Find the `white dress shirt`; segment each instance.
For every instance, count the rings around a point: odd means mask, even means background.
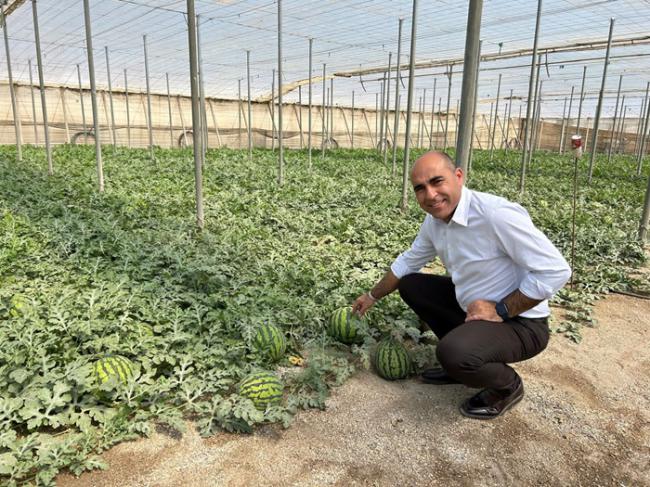
[[[456,298],[462,309],[466,311],[469,304],[478,299],[498,302],[517,289],[530,298],[544,301],[531,309],[520,314],[524,317],[533,318],[547,317],[550,313],[547,300],[565,284],[571,275],[570,267],[559,251],[541,231],[534,226],[526,210],[517,204],[495,195],[474,191],[463,186],[460,201],[449,224],[427,214],[411,247],[397,257],[391,266],[392,272],[399,278],[418,271],[435,257],[439,256],[455,285]]]

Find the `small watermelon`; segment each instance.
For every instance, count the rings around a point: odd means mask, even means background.
[[[402,343],[394,339],[390,338],[379,341],[375,353],[375,366],[380,376],[385,379],[390,380],[402,379],[408,376],[411,370],[411,360],[408,351]]]
[[[334,311],[329,319],[328,334],[337,340],[347,344],[362,343],[364,336],[365,326],[361,318],[352,313],[351,307],[343,307]]]
[[[258,410],[265,410],[267,406],[278,404],[282,401],[284,385],[276,375],[270,372],[258,372],[250,375],[242,382],[239,388],[239,394],[244,397],[250,399]]]
[[[97,380],[100,385],[108,381],[111,377],[115,377],[124,384],[128,382],[129,379],[133,377],[133,364],[129,359],[118,355],[104,357],[95,362],[94,369]]]
[[[270,324],[264,324],[257,331],[254,341],[255,346],[261,353],[266,355],[274,361],[281,359],[284,355],[286,350],[286,339],[278,327]]]

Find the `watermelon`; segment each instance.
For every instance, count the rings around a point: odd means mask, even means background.
[[[343,307],[334,311],[329,319],[328,334],[337,340],[346,344],[361,343],[363,342],[365,326],[361,318],[352,313],[351,307]]]
[[[116,377],[121,382],[125,384],[133,377],[133,363],[127,358],[117,355],[104,357],[95,362],[94,369],[97,380],[100,385],[106,382],[112,377]]]
[[[402,379],[408,376],[411,370],[411,360],[408,351],[400,341],[390,338],[379,342],[376,349],[374,357],[375,365],[376,369],[381,377],[388,380]]]
[[[269,357],[274,361],[281,359],[284,355],[286,350],[286,339],[278,327],[270,324],[264,324],[257,331],[254,341],[255,347],[263,354]]]
[[[284,385],[276,375],[270,372],[258,372],[250,375],[242,382],[239,388],[239,394],[244,397],[250,399],[258,410],[265,410],[267,406],[279,404],[282,401]]]

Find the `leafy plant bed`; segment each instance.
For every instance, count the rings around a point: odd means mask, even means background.
[[[308,170],[305,151],[286,153],[286,185],[276,186],[276,153],[255,150],[252,165],[244,152],[228,150],[209,151],[204,173],[206,228],[200,232],[195,229],[193,163],[189,150],[156,150],[156,161],[150,161],[147,150],[104,149],[106,193],[96,191],[93,147],[61,146],[54,151],[55,176],[47,177],[44,150],[26,147],[23,162],[16,162],[13,148],[0,147],[0,344],[0,484],[52,483],[57,472],[64,468],[76,473],[103,466],[93,455],[121,441],[149,434],[157,422],[181,429],[185,419],[193,419],[204,436],[222,430],[246,432],[262,421],[288,424],[298,408],[323,407],[329,388],[344,381],[356,366],[368,366],[371,347],[385,334],[413,339],[410,350],[417,370],[432,358],[432,347],[422,343],[417,319],[394,294],[371,310],[370,333],[361,344],[349,346],[337,343],[325,333],[330,315],[377,281],[394,257],[410,244],[424,215],[413,200],[405,213],[399,210],[401,176],[393,179],[375,151],[332,150],[324,160],[315,155],[313,171]],[[591,303],[605,292],[628,286],[627,271],[643,261],[642,247],[635,239],[647,177],[635,177],[635,161],[616,157],[610,166],[599,160],[591,187],[581,179],[578,201],[575,287],[560,292],[555,303],[567,308],[567,319],[555,328],[578,341],[581,324],[591,324]],[[532,161],[523,198],[518,193],[519,153],[497,153],[493,161],[478,151],[468,183],[474,189],[493,192],[520,202],[570,261],[573,172],[570,157],[541,153]],[[275,372],[284,384],[284,402],[259,411],[251,400],[238,395],[238,386],[251,372]],[[276,363],[254,345],[256,333],[263,324],[274,324],[287,338],[287,355]],[[107,381],[97,381],[94,364],[105,356],[122,356],[133,364],[132,374],[107,374]]]

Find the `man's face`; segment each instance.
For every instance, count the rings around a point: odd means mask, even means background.
[[[464,178],[463,171],[459,168],[452,169],[439,155],[426,155],[416,161],[411,174],[411,180],[417,200],[421,208],[435,218],[449,222],[460,200]]]

